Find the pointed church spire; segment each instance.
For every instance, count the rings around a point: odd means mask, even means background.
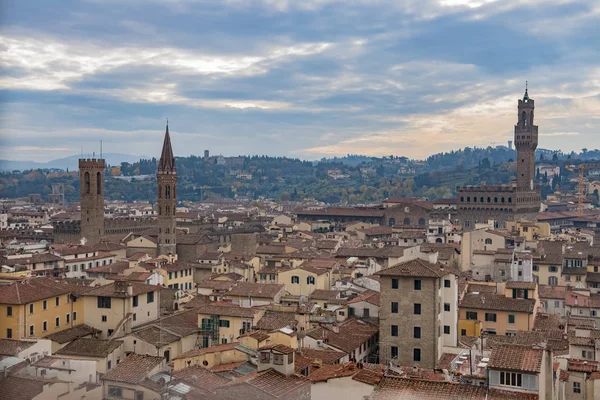
[[[159,172],[175,172],[176,168],[175,167],[175,162],[172,149],[170,137],[169,133],[168,122],[167,123],[164,141],[161,156],[158,167]]]
[[[523,101],[527,101],[529,100],[528,91],[528,83],[526,80],[526,88],[525,93],[523,99]]]

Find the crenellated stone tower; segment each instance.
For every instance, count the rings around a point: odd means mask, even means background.
[[[104,189],[105,159],[79,159],[80,186],[80,200],[81,226],[80,231],[82,239],[85,239],[86,244],[96,244],[100,242],[100,238],[104,235]]]
[[[167,124],[161,156],[158,166],[157,178],[158,184],[158,255],[165,254],[176,254],[176,219],[175,215],[176,207],[176,189],[177,175],[168,126]]]

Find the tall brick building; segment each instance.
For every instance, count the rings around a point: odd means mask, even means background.
[[[498,185],[488,186],[484,185],[457,187],[458,215],[462,226],[466,229],[473,229],[476,223],[486,223],[491,219],[495,220],[498,226],[502,227],[506,221],[510,221],[524,217],[534,217],[540,210],[541,195],[540,190],[535,184],[535,153],[538,143],[538,126],[534,124],[534,100],[529,98],[527,88],[523,98],[518,100],[518,121],[514,128],[514,141],[517,152],[517,178],[508,185]]]
[[[405,366],[417,366],[423,368],[434,368],[442,353],[443,346],[457,346],[458,336],[458,272],[441,264],[418,259],[414,259],[391,267],[379,272],[380,280],[380,308],[379,313],[380,333],[380,362],[387,365],[391,362],[396,365]]]
[[[157,178],[158,186],[158,254],[176,254],[176,219],[175,215],[176,209],[176,191],[177,173],[171,143],[168,126],[167,124],[161,156],[158,166]]]
[[[105,159],[79,159],[80,183],[81,224],[80,232],[81,238],[85,240],[87,244],[96,244],[100,242],[100,238],[104,235],[105,228],[104,223],[104,183],[105,163]]]

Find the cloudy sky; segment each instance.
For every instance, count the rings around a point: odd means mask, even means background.
[[[205,149],[226,155],[249,154],[285,155],[310,159],[353,153],[372,155],[403,155],[414,158],[461,147],[503,144],[511,138],[516,116],[516,105],[528,79],[531,98],[536,100],[536,117],[540,130],[540,147],[566,151],[600,147],[600,1],[594,0],[88,0],[2,0],[0,4],[0,158],[45,161],[74,154],[97,152],[102,138],[105,152],[158,156],[167,117],[176,155],[201,154]]]

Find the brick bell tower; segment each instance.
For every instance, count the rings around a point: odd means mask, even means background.
[[[104,235],[104,188],[105,160],[92,158],[93,159],[79,159],[80,191],[80,205],[81,221],[80,230],[81,238],[85,240],[86,244],[96,244],[100,242],[100,238]]]
[[[535,153],[538,143],[538,126],[534,124],[534,100],[529,98],[527,84],[523,99],[518,99],[518,122],[515,126],[514,141],[517,152],[517,189],[520,191],[531,191],[535,190]]]
[[[175,215],[176,207],[176,188],[177,176],[175,164],[168,127],[168,122],[167,124],[162,151],[158,166],[157,178],[158,184],[158,255],[165,254],[176,254],[176,219]]]

